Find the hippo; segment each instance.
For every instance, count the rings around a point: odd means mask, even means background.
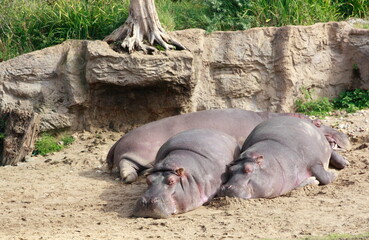
[[[169,117],[146,124],[131,131],[121,137],[111,148],[108,153],[106,161],[110,170],[116,167],[119,169],[121,179],[126,183],[134,182],[137,178],[139,173],[152,167],[152,163],[154,162],[156,153],[163,143],[176,134],[182,131],[195,128],[211,128],[225,133],[235,138],[241,146],[246,138],[254,128],[258,124],[264,120],[278,116],[290,115],[299,118],[310,119],[303,114],[289,113],[256,112],[239,109],[217,109],[215,110],[207,110],[180,115]],[[328,127],[323,128],[327,135],[335,144],[344,148],[347,147],[348,139],[346,135]],[[345,159],[336,158],[342,162]],[[345,163],[341,163],[343,168]]]
[[[212,129],[192,129],[181,132],[169,139],[158,151],[153,169],[149,170],[146,177],[148,188],[141,198],[138,199],[136,206],[133,212],[133,216],[140,217],[167,218],[175,214],[183,213],[194,209],[211,200],[217,194],[222,184],[227,180],[226,175],[227,165],[237,158],[240,153],[240,148],[238,142],[232,137],[222,132]]]
[[[316,182],[316,180],[323,185],[331,183],[335,178],[335,174],[327,170],[328,166],[333,150],[322,132],[313,124],[307,120],[285,116],[268,119],[259,124],[249,135],[242,147],[240,157],[230,165],[228,171],[230,178],[221,188],[218,196],[225,196],[236,197],[245,199],[260,198],[273,198],[284,194],[300,186]]]

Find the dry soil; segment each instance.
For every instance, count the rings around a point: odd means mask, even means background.
[[[56,153],[45,156],[28,157],[27,161],[16,166],[0,167],[0,239],[211,239],[286,239],[325,235],[335,233],[360,234],[369,232],[369,109],[352,114],[328,117],[324,122],[348,134],[352,141],[353,149],[342,153],[350,162],[350,166],[338,172],[338,177],[333,183],[326,186],[311,185],[295,190],[288,194],[274,199],[243,200],[228,198],[215,199],[209,204],[190,212],[167,219],[131,218],[130,215],[136,201],[146,188],[145,180],[142,176],[139,181],[127,186],[118,180],[116,174],[111,175],[106,169],[105,158],[109,148],[123,133],[104,131],[83,132],[74,134],[76,141],[68,148]]]

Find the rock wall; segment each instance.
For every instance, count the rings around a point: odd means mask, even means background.
[[[70,40],[59,45],[19,56],[13,59],[0,63],[0,113],[9,115],[13,112],[20,118],[19,113],[25,113],[23,119],[33,119],[36,114],[40,126],[31,128],[43,131],[48,131],[64,129],[77,130],[95,128],[108,128],[124,131],[153,120],[176,114],[207,109],[237,107],[256,111],[265,110],[281,112],[292,111],[295,100],[302,95],[301,88],[314,90],[316,96],[336,97],[342,90],[353,88],[369,89],[369,30],[355,29],[345,22],[316,24],[312,26],[291,26],[276,28],[257,28],[244,31],[207,33],[199,29],[184,30],[172,33],[191,51],[169,51],[151,55],[136,53],[130,55],[114,52],[105,42],[99,41]],[[8,118],[7,128],[18,125],[14,123],[15,119]],[[18,132],[27,132],[30,126],[25,123]],[[9,133],[15,130],[7,129]]]
[[[206,36],[202,30],[188,30],[176,33],[176,37],[188,46],[194,55],[194,62],[197,62],[194,78],[198,80],[194,91],[193,98],[195,109],[202,109],[232,107],[238,107],[253,110],[292,111],[295,100],[302,95],[301,88],[314,89],[317,96],[336,97],[342,90],[352,88],[369,88],[369,70],[368,66],[369,54],[369,30],[355,29],[345,22],[333,22],[308,26],[291,26],[276,28],[256,28],[245,31],[225,32],[215,32]],[[193,40],[201,44],[192,44]]]

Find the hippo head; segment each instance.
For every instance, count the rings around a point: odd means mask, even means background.
[[[178,168],[175,170],[169,170],[165,171],[161,170],[155,172],[155,170],[148,174],[146,180],[147,180],[148,188],[146,192],[138,200],[135,208],[133,212],[133,216],[140,217],[167,218],[174,214],[179,213],[186,211],[184,204],[184,202],[188,200],[189,196],[186,196],[184,189],[183,182],[183,178],[185,178],[185,172],[184,168]]]
[[[259,188],[257,186],[262,184],[260,172],[264,158],[260,153],[256,152],[243,152],[240,156],[240,158],[231,164],[228,169],[228,173],[230,177],[228,181],[224,184],[222,186],[217,196],[223,196],[236,197],[245,199],[256,198],[262,194],[257,192]]]

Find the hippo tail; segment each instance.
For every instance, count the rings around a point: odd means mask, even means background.
[[[108,166],[108,170],[111,171],[112,171],[112,170],[114,166],[114,156],[116,145],[117,145],[119,141],[117,141],[110,149],[107,155],[106,160]]]

